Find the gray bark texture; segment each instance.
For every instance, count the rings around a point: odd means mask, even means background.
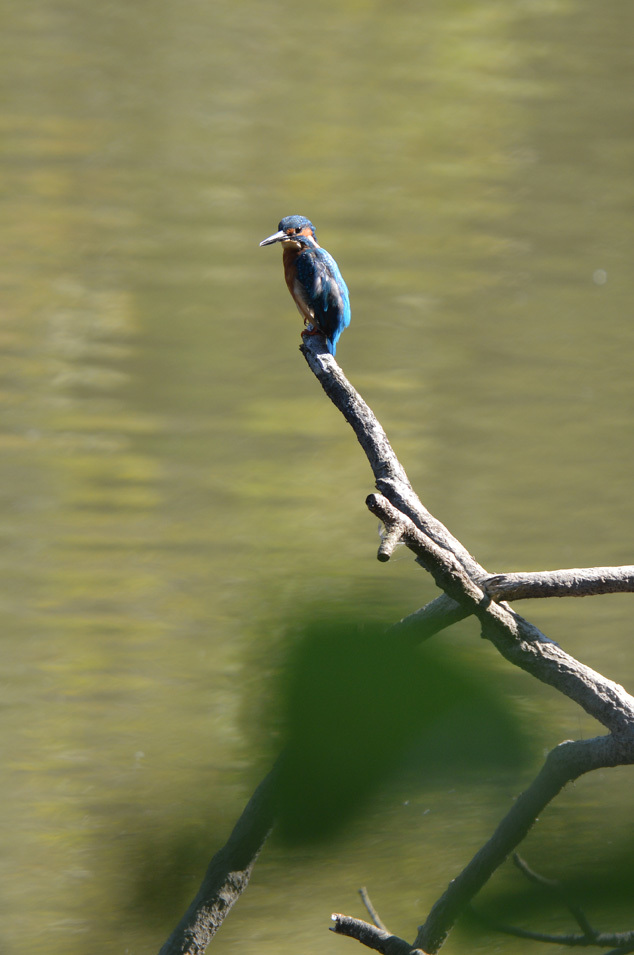
[[[385,531],[377,556],[383,562],[389,560],[398,543],[410,548],[420,566],[432,576],[442,595],[393,626],[413,642],[419,642],[470,615],[478,620],[483,637],[491,642],[506,660],[563,694],[596,719],[608,733],[596,738],[562,742],[548,754],[540,771],[525,792],[521,793],[492,835],[437,900],[412,943],[390,933],[381,923],[373,925],[346,915],[332,915],[334,932],[351,937],[384,955],[431,955],[439,950],[460,915],[489,878],[522,841],[541,812],[569,782],[592,770],[634,763],[634,699],[621,686],[582,664],[507,604],[506,600],[554,596],[577,596],[634,591],[634,567],[603,567],[530,573],[489,574],[443,524],[430,514],[416,495],[378,420],[349,382],[319,335],[305,339],[300,350],[327,395],[351,426],[370,464],[377,490],[366,499],[368,510],[382,521]],[[160,951],[160,955],[200,955],[246,886],[258,854],[275,820],[276,767],[256,790],[225,846],[213,857],[202,884],[187,912]]]

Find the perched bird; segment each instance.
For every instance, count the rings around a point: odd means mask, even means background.
[[[323,334],[329,351],[334,357],[338,339],[350,322],[350,307],[348,290],[336,262],[330,254],[317,243],[313,224],[304,216],[292,215],[281,219],[277,232],[262,241],[260,247],[281,241],[283,249],[283,264],[286,283],[306,326],[301,335]]]

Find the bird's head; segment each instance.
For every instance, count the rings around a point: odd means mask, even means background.
[[[277,232],[260,242],[260,247],[278,242],[298,248],[305,247],[313,247],[317,246],[314,226],[306,217],[298,215],[291,215],[284,218],[280,221]]]

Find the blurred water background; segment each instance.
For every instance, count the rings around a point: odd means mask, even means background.
[[[307,214],[349,283],[354,318],[337,351],[345,372],[377,413],[423,501],[491,571],[632,563],[633,345],[634,6],[624,0],[452,0],[390,4],[374,0],[151,3],[5,0],[2,35],[0,333],[2,344],[2,577],[0,946],[3,953],[149,953],[155,951],[192,894],[214,849],[221,845],[270,756],[262,729],[286,639],[316,607],[393,621],[433,598],[435,588],[404,551],[387,566],[376,562],[377,528],[364,506],[372,476],[351,431],[327,400],[297,350],[301,322],[283,284],[279,250],[257,248],[285,214]],[[407,766],[333,842],[294,848],[272,843],[262,855],[251,886],[215,942],[218,953],[339,952],[352,945],[327,933],[330,911],[363,915],[355,890],[365,884],[390,929],[408,937],[536,770],[543,752],[562,739],[601,732],[581,711],[501,661],[467,622],[436,641],[439,649],[495,686],[532,737],[533,756],[521,768],[497,766],[465,780],[458,764],[426,786]],[[611,853],[632,841],[631,775],[618,769],[579,781],[548,810],[527,843],[525,856],[552,877],[613,870]],[[517,605],[575,656],[632,689],[634,676],[628,596]],[[456,933],[446,950],[525,952],[528,944]],[[603,929],[631,928],[623,910],[588,905]],[[573,928],[555,909],[535,929]]]

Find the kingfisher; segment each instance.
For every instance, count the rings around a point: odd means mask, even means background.
[[[317,243],[314,226],[308,218],[298,215],[289,215],[280,221],[277,232],[260,242],[260,246],[282,243],[284,276],[291,295],[304,321],[305,328],[301,336],[323,334],[328,350],[334,357],[339,336],[349,324],[351,315],[348,289],[334,258]]]

